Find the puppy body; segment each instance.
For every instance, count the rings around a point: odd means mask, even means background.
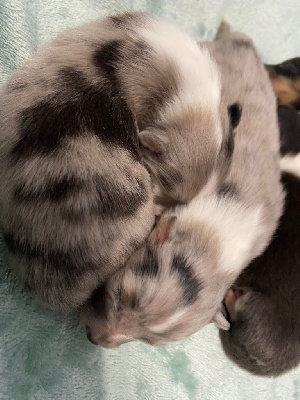
[[[122,265],[145,239],[154,223],[154,207],[149,168],[157,187],[156,193],[170,201],[184,202],[195,196],[206,183],[214,170],[216,187],[222,176],[223,142],[227,140],[229,125],[226,106],[221,117],[219,73],[206,50],[201,51],[193,41],[176,29],[152,16],[141,13],[129,13],[123,15],[102,19],[61,34],[16,73],[1,94],[0,105],[1,130],[0,137],[0,220],[13,263],[34,295],[52,308],[67,308],[81,305],[97,286]],[[142,157],[139,139],[145,145]],[[177,39],[179,46],[175,49],[173,42]]]
[[[275,233],[272,241],[264,253],[250,264],[237,279],[233,286],[226,295],[225,302],[231,323],[231,328],[229,332],[220,331],[220,336],[223,348],[228,357],[242,367],[250,372],[258,375],[277,376],[297,366],[300,361],[300,321],[299,317],[300,303],[300,222],[300,166],[298,161],[299,157],[300,130],[297,126],[297,112],[291,109],[287,112],[279,106],[279,114],[281,149],[282,182],[287,193],[284,210],[279,226]],[[290,118],[289,125],[292,129],[287,132],[286,128],[288,116]]]
[[[219,311],[225,292],[246,265],[264,251],[276,227],[282,208],[283,196],[280,181],[279,158],[279,144],[275,97],[267,74],[250,39],[243,35],[229,33],[224,25],[224,31],[216,42],[200,45],[208,50],[219,66],[222,76],[222,102],[230,104],[239,100],[243,109],[241,120],[236,130],[236,137],[227,142],[227,154],[233,154],[231,168],[225,182],[217,193],[197,196],[186,206],[179,206],[166,212],[144,247],[130,259],[125,271],[121,271],[109,280],[106,285],[97,291],[82,311],[82,322],[87,326],[88,336],[94,342],[109,347],[131,340],[138,339],[154,345],[162,345],[170,341],[179,340],[195,332],[212,320],[227,329],[229,327]]]

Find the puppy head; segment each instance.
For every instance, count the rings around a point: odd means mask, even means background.
[[[299,343],[295,343],[295,328],[275,304],[267,297],[260,293],[248,288],[238,287],[233,287],[227,291],[224,301],[227,312],[227,317],[230,321],[231,327],[229,331],[220,331],[220,337],[223,348],[227,356],[238,365],[242,368],[256,375],[269,376],[277,376],[293,368],[299,363],[300,359]]]
[[[180,340],[192,334],[208,323],[214,320],[226,329],[230,327],[219,310],[227,285],[217,272],[217,256],[215,239],[207,227],[202,227],[200,232],[182,230],[174,216],[163,217],[145,245],[132,257],[124,270],[117,273],[101,288],[96,291],[89,302],[82,308],[81,321],[86,327],[89,339],[94,343],[107,347],[115,347],[128,341],[139,340],[157,346]]]
[[[158,203],[174,204],[187,203],[197,194],[202,191],[205,195],[214,192],[221,184],[225,178],[230,167],[234,145],[234,130],[238,126],[241,116],[241,106],[237,102],[228,107],[222,106],[223,113],[221,117],[211,110],[204,107],[189,107],[185,110],[172,114],[172,118],[168,117],[162,119],[161,123],[144,131],[139,134],[143,156],[153,178],[155,187],[154,191],[156,195]]]

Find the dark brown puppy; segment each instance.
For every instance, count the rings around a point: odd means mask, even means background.
[[[300,153],[300,113],[294,109],[290,107],[286,106],[278,106],[278,118],[280,129],[280,151],[282,156],[294,156]]]
[[[300,57],[290,59],[280,64],[274,65],[265,65],[268,71],[278,100],[278,105],[288,105],[300,110]]]
[[[287,193],[284,213],[273,240],[263,255],[254,260],[244,272],[238,278],[232,288],[228,291],[224,301],[228,318],[231,323],[230,331],[220,331],[220,336],[223,348],[228,357],[241,367],[252,373],[259,375],[277,376],[297,366],[300,361],[300,169],[299,165],[300,149],[300,134],[299,115],[295,110],[284,107],[279,107],[279,119],[281,130],[282,180]]]

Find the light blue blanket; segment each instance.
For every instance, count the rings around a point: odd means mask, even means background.
[[[174,399],[221,400],[285,400],[300,399],[300,368],[277,379],[254,377],[236,367],[224,356],[219,342],[217,328],[209,326],[185,341],[162,348],[153,348],[144,344],[134,343],[125,345],[116,350],[104,350],[89,343],[75,313],[64,315],[47,310],[37,305],[10,274],[4,247],[0,239],[0,400],[41,400],[45,399],[66,400],[139,400]],[[253,38],[265,62],[279,62],[287,58],[300,55],[299,41],[300,35],[300,0],[175,0],[0,0],[0,85],[4,84],[11,73],[60,31],[68,27],[78,25],[84,21],[108,14],[132,9],[147,10],[173,21],[197,39],[209,40],[213,38],[222,17],[226,15],[234,30],[243,31]]]

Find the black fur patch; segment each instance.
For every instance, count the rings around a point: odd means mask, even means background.
[[[133,295],[131,299],[130,307],[133,309],[135,309],[139,308],[139,303],[135,295]]]
[[[75,177],[64,177],[54,182],[51,184],[49,184],[45,194],[50,200],[54,201],[58,201],[63,199],[67,197],[72,194],[73,195],[78,193],[83,186],[83,182],[79,180]]]
[[[74,114],[76,111],[73,104],[63,104],[59,107],[55,107],[51,102],[45,100],[23,111],[20,116],[20,135],[21,137],[12,150],[13,159],[16,161],[23,157],[29,157],[33,154],[42,153],[40,154],[51,152],[58,147],[63,137],[66,135],[68,127],[73,127],[68,133],[78,132],[79,128],[78,121],[74,118]]]
[[[11,252],[16,255],[25,255],[28,259],[32,259],[37,257],[40,255],[38,251],[30,246],[27,241],[23,241],[17,240],[12,232],[4,232],[3,238],[7,246],[10,251]]]
[[[100,260],[97,262],[90,260],[85,249],[78,246],[76,249],[65,251],[54,249],[47,251],[43,248],[39,246],[34,246],[27,240],[20,240],[11,232],[4,232],[4,240],[10,252],[20,257],[25,257],[29,263],[27,268],[31,268],[30,261],[38,261],[40,265],[40,270],[45,280],[49,279],[51,282],[51,275],[55,276],[56,275],[62,274],[61,278],[64,280],[64,284],[72,286],[75,282],[71,280],[76,276],[84,275],[86,271],[94,271],[100,268],[104,261]],[[29,271],[28,274],[30,276]]]
[[[223,153],[225,157],[225,159],[230,160],[231,160],[233,155],[234,149],[234,134],[233,130],[230,130],[229,135],[225,141],[223,141],[221,149],[221,153]]]
[[[121,56],[121,48],[123,44],[122,40],[109,42],[109,43],[101,47],[101,49],[94,51],[93,58],[94,65],[98,68],[100,75],[105,75],[107,82],[107,88],[110,100],[108,104],[109,104],[112,110],[112,114],[116,114],[114,117],[122,127],[121,131],[118,137],[126,144],[126,147],[130,148],[133,154],[137,155],[137,151],[138,141],[135,118],[127,102],[117,75],[116,68],[116,64]]]
[[[185,258],[182,254],[179,254],[174,256],[171,268],[172,268],[172,272],[178,273],[179,281],[183,290],[185,305],[191,305],[197,300],[198,294],[202,288],[202,283],[194,275],[192,267],[187,262]]]
[[[234,130],[238,125],[240,121],[242,112],[242,107],[238,102],[233,104],[228,107],[228,113],[230,124],[230,128],[228,136],[223,142],[221,148],[221,152],[229,164],[231,162],[234,150],[235,142],[235,130]]]
[[[71,307],[78,306],[78,293],[84,293],[87,281],[91,283],[94,276],[96,286],[96,280],[100,270],[107,265],[107,261],[99,256],[95,259],[94,257],[91,258],[84,242],[75,248],[64,250],[56,249],[48,242],[43,246],[34,245],[28,241],[16,238],[13,233],[9,232],[5,234],[5,241],[10,251],[18,258],[22,260],[25,271],[24,284],[33,294],[37,294],[40,299],[55,308],[62,307]]]
[[[272,66],[276,73],[284,76],[294,80],[295,79],[300,78],[300,57],[296,57],[296,58],[291,59],[284,62],[280,64]]]
[[[113,89],[114,92],[121,91],[120,84],[119,84],[116,72],[116,63],[120,57],[121,48],[123,44],[122,40],[117,40],[106,43],[108,44],[103,45],[100,49],[95,51],[93,55],[93,62],[96,67],[100,70],[101,74],[104,74],[112,86],[114,86]]]
[[[176,71],[172,71],[173,67],[174,66],[170,65],[169,71],[164,74],[160,71],[156,71],[155,75],[152,77],[156,80],[156,84],[149,87],[147,91],[147,95],[143,99],[143,107],[144,113],[139,116],[139,127],[140,131],[146,128],[157,116],[163,106],[169,102],[174,94],[178,92],[178,83],[176,80]]]
[[[238,194],[238,190],[236,184],[232,182],[225,182],[220,188],[217,193],[217,195],[221,197],[224,196],[236,197]]]
[[[171,63],[166,67],[164,71],[160,69],[156,69],[152,61],[154,56],[152,48],[143,40],[138,40],[131,49],[127,49],[127,56],[132,64],[147,64],[151,63],[152,67],[152,79],[156,82],[146,88],[146,94],[142,100],[142,104],[141,109],[145,111],[138,116],[139,131],[142,131],[147,126],[152,123],[157,114],[164,104],[171,99],[178,90],[178,83],[176,80],[177,73]],[[122,61],[122,57],[121,52],[123,44],[121,40],[111,42],[94,54],[94,63],[106,77],[112,86],[112,92],[121,91],[120,84],[118,80],[115,67],[116,63]]]
[[[103,284],[95,290],[94,291],[89,301],[94,310],[97,314],[98,317],[102,317],[104,320],[107,316],[107,297],[106,286],[107,285]]]
[[[298,99],[292,102],[291,105],[292,106],[297,110],[300,111],[300,94],[298,98]]]
[[[108,218],[115,219],[134,215],[141,205],[143,205],[148,199],[148,193],[145,185],[143,181],[139,179],[131,178],[131,186],[126,188],[124,185],[118,185],[112,180],[104,176],[98,175],[94,177],[92,185],[94,186],[89,188],[90,191],[96,190],[97,200],[92,206],[82,207],[81,208],[69,206],[62,210],[62,218],[67,220],[71,223],[75,224],[87,222],[96,216],[100,216],[103,218]],[[76,194],[75,190],[73,193]]]
[[[145,89],[147,94],[142,100],[142,104],[141,109],[145,111],[138,115],[138,126],[140,131],[153,122],[162,106],[178,91],[178,83],[176,79],[177,74],[173,66],[170,62],[166,68],[165,66],[165,71],[160,70],[156,70],[153,64],[152,79],[156,82]],[[117,40],[109,43],[94,53],[93,59],[94,63],[99,70],[101,75],[105,75],[111,86],[111,94],[123,92],[116,72],[116,62],[122,62],[122,48],[123,44],[122,40]],[[144,64],[149,64],[153,58],[153,50],[145,41],[141,40],[134,44],[131,49],[127,49],[127,56],[133,66],[135,63]]]
[[[72,195],[77,194],[83,187],[84,183],[80,180],[74,176],[65,176],[52,181],[50,180],[44,187],[37,191],[34,191],[21,185],[17,186],[14,191],[14,198],[18,201],[32,201],[41,200],[60,201],[65,199]]]
[[[228,107],[228,114],[230,122],[231,128],[234,129],[237,127],[240,121],[242,113],[242,105],[241,107],[240,103],[236,102]]]
[[[296,154],[300,153],[300,114],[292,108],[285,106],[278,106],[278,118],[280,130],[280,152],[282,156],[289,154]]]
[[[147,249],[147,255],[146,259],[144,259],[142,264],[137,264],[139,265],[134,266],[134,271],[135,275],[140,276],[146,276],[150,278],[155,278],[159,276],[159,267],[157,257],[155,253],[150,249]]]
[[[235,39],[234,42],[235,46],[241,48],[241,47],[244,48],[249,49],[247,48],[252,47],[252,43],[248,40],[244,39]]]
[[[98,176],[94,178],[99,199],[97,207],[92,211],[98,215],[108,216],[114,219],[115,218],[133,215],[141,205],[145,203],[148,198],[145,185],[140,179],[132,179],[132,186],[130,191],[123,186],[117,186],[112,180],[102,176]]]
[[[113,94],[110,86],[93,86],[88,82],[82,73],[71,67],[67,67],[61,70],[58,78],[59,86],[55,95],[23,111],[20,116],[20,138],[11,151],[15,161],[23,157],[28,157],[34,154],[48,154],[56,150],[66,136],[77,136],[87,131],[95,134],[104,142],[124,147],[131,151],[133,155],[137,156],[137,148],[138,142],[135,121],[130,108],[122,97],[122,93],[114,86]]]

